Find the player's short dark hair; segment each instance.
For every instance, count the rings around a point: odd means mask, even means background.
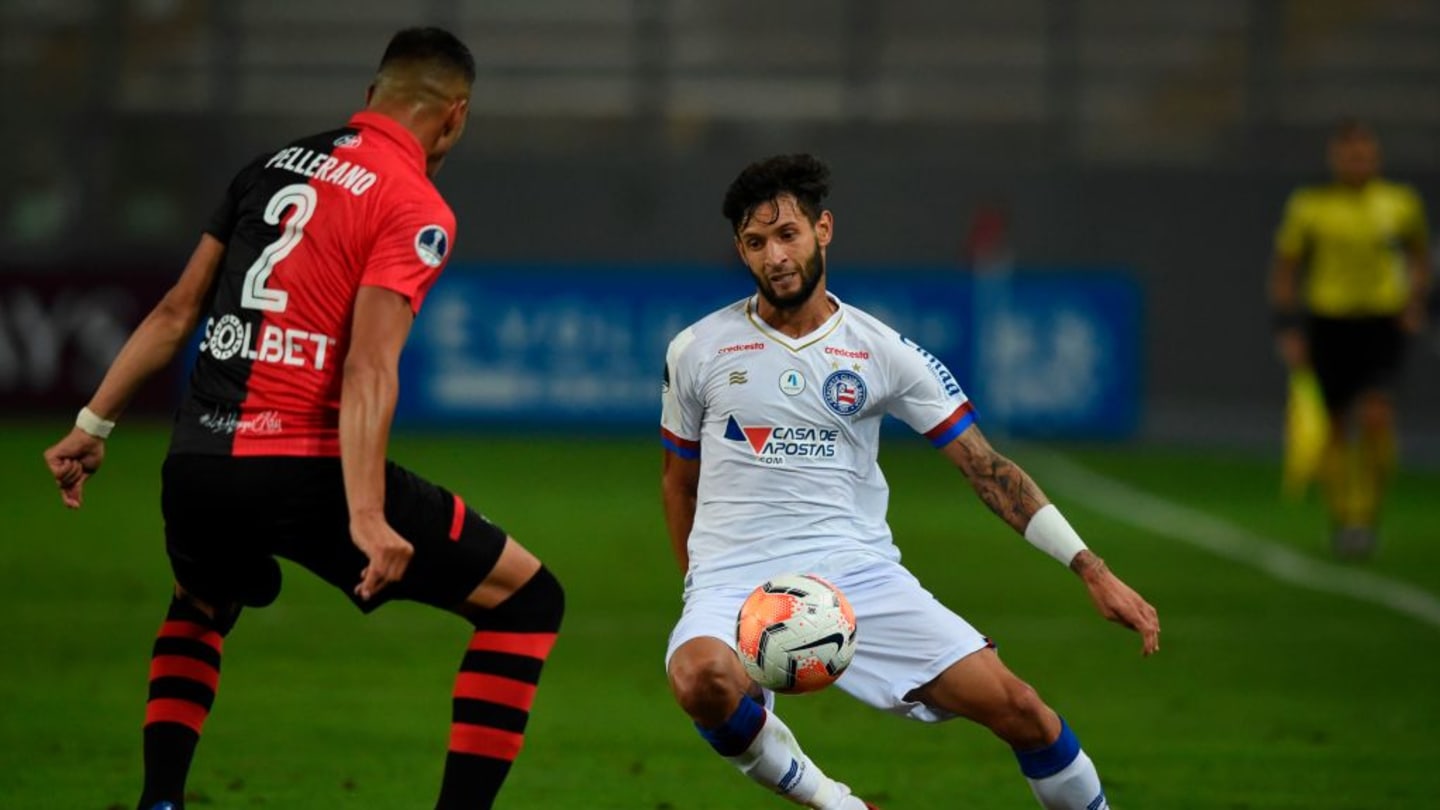
[[[775,156],[750,164],[732,182],[725,195],[722,207],[723,215],[730,221],[735,232],[739,232],[759,205],[776,199],[785,193],[794,197],[800,209],[812,224],[821,216],[823,199],[828,195],[830,170],[824,162],[808,153]]]
[[[383,71],[392,64],[407,63],[425,63],[464,77],[467,83],[473,84],[476,73],[474,58],[468,48],[454,35],[448,31],[437,27],[413,27],[398,31],[391,39],[381,59],[379,70]]]

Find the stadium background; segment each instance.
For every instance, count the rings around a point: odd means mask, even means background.
[[[966,248],[996,210],[1009,218],[1001,294],[1011,307],[1027,279],[1065,284],[1118,279],[1139,298],[1128,339],[1096,367],[1120,378],[1124,421],[1027,432],[1064,443],[1014,444],[1016,454],[1167,617],[1167,653],[1137,669],[1127,640],[1088,615],[1082,598],[989,523],[922,451],[887,452],[897,536],[937,592],[965,593],[962,611],[1003,632],[1008,657],[1098,738],[1101,766],[1128,807],[1418,807],[1440,790],[1429,727],[1440,713],[1433,595],[1440,587],[1432,497],[1440,480],[1440,334],[1433,330],[1413,353],[1401,397],[1406,461],[1382,555],[1365,569],[1297,569],[1326,565],[1318,506],[1284,507],[1275,499],[1283,381],[1270,347],[1263,287],[1281,204],[1294,184],[1323,179],[1323,138],[1338,115],[1360,114],[1379,130],[1389,175],[1412,183],[1440,211],[1440,3],[1435,0],[1058,0],[783,3],[682,0],[350,0],[0,0],[0,369],[5,593],[0,696],[20,711],[0,713],[6,767],[0,793],[43,806],[103,807],[124,800],[135,772],[135,706],[164,578],[153,475],[176,380],[151,385],[113,444],[117,472],[96,482],[82,516],[60,515],[36,458],[86,396],[123,337],[178,271],[216,197],[239,163],[297,134],[333,126],[358,107],[383,42],[397,26],[444,24],[470,44],[479,66],[470,131],[437,181],[461,221],[450,275],[479,290],[529,296],[568,285],[667,306],[679,294],[690,312],[744,294],[718,208],[724,186],[744,162],[776,151],[813,151],[832,162],[838,227],[831,286],[876,288],[883,303],[938,284],[977,301],[971,281],[995,278]],[[441,438],[421,430],[433,412],[412,413],[396,455],[488,507],[572,581],[571,641],[558,650],[510,807],[567,807],[578,790],[600,793],[584,806],[706,808],[760,800],[699,750],[665,695],[655,659],[677,605],[658,517],[651,418],[604,419],[605,375],[586,388],[602,406],[513,432],[510,418],[446,418]],[[342,785],[360,806],[422,806],[407,779],[432,785],[441,725],[416,719],[443,711],[456,628],[402,608],[365,625],[293,573],[283,603],[253,618],[253,665],[236,655],[196,775],[218,807],[288,799],[321,803]],[[980,792],[970,806],[1025,806],[1005,757],[975,732],[898,729],[825,696],[794,708],[802,738],[818,737],[830,710],[843,713],[846,732],[810,744],[902,809]],[[350,674],[350,655],[402,699],[340,751],[311,727],[347,729],[372,698],[365,683],[336,686]],[[611,323],[572,318],[553,332],[584,363],[616,344]],[[965,353],[947,357],[985,414],[1000,411]],[[251,750],[277,712],[294,757]],[[596,710],[584,671],[624,650]],[[981,550],[951,571],[952,511]],[[536,366],[511,366],[532,380],[575,372],[551,347]],[[874,763],[893,753],[918,760],[910,787]],[[1167,513],[1116,479],[1198,512]],[[51,783],[81,767],[91,776],[57,794]],[[608,737],[584,724],[598,710],[616,724]],[[316,641],[334,631],[373,647]],[[1290,567],[1266,556],[1278,548],[1300,555]],[[292,688],[278,710],[269,683]],[[620,343],[638,364],[650,349]]]

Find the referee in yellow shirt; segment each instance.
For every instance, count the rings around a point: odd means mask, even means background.
[[[1328,157],[1333,183],[1297,189],[1289,198],[1277,236],[1270,288],[1279,354],[1291,370],[1314,369],[1330,416],[1330,438],[1320,469],[1321,484],[1334,529],[1332,540],[1337,555],[1359,557],[1372,552],[1382,493],[1396,463],[1394,386],[1409,337],[1423,330],[1428,273],[1428,235],[1423,201],[1413,188],[1380,178],[1380,148],[1374,133],[1363,123],[1349,118],[1340,123],[1329,138]]]

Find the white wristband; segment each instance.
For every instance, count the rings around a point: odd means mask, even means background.
[[[1059,510],[1052,504],[1047,504],[1034,514],[1024,532],[1025,539],[1033,545],[1068,567],[1073,558],[1087,547]]]
[[[76,418],[75,425],[84,432],[98,438],[107,439],[115,426],[114,421],[104,419],[87,407],[83,407]]]

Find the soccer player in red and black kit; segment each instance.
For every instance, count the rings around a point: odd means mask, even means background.
[[[67,507],[80,507],[84,482],[102,465],[108,432],[144,379],[168,364],[205,317],[204,336],[161,475],[166,545],[177,585],[154,647],[145,724],[143,810],[181,809],[189,766],[218,685],[223,641],[244,608],[273,602],[281,588],[277,555],[298,563],[344,591],[363,612],[394,599],[412,599],[460,614],[475,626],[455,684],[450,744],[437,808],[489,808],[519,750],[539,676],[561,622],[564,600],[560,584],[536,557],[454,495],[385,459],[397,388],[397,361],[414,317],[450,253],[455,217],[430,180],[463,132],[475,65],[467,48],[447,31],[427,28],[401,30],[389,43],[362,111],[341,128],[303,138],[261,156],[237,174],[177,283],[130,337],[68,435],[44,454]]]

